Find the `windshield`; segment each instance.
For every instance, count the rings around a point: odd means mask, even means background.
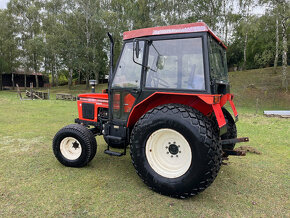
[[[119,63],[117,67],[114,79],[112,84],[112,88],[139,88],[140,86],[141,74],[142,67],[139,65],[134,63],[133,60],[133,43],[131,42],[125,44],[123,50]],[[140,41],[139,59],[135,57],[135,61],[142,63],[143,57],[144,42]]]
[[[145,86],[149,88],[159,88],[182,89],[203,90],[205,89],[204,76],[204,66],[202,44],[202,38],[186,38],[188,39],[183,39],[163,40],[153,41],[149,43],[149,52],[147,73],[146,78],[146,82]]]
[[[224,48],[220,45],[210,36],[209,37],[209,55],[211,72],[211,76],[212,80],[226,82],[227,84],[228,80],[228,73],[226,57],[226,53]]]

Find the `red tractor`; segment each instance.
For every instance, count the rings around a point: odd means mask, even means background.
[[[109,79],[108,89],[102,93],[79,94],[77,102],[79,117],[75,120],[76,124],[69,125],[61,129],[55,136],[53,140],[53,150],[56,157],[63,165],[71,167],[84,167],[94,158],[97,148],[95,136],[102,134],[109,147],[104,152],[109,155],[120,156],[125,155],[128,144],[133,164],[143,182],[156,192],[173,197],[184,198],[192,196],[206,189],[214,180],[220,168],[223,157],[239,154],[233,148],[237,142],[248,141],[248,138],[237,138],[237,132],[235,122],[231,115],[223,106],[229,101],[236,121],[238,114],[234,105],[229,83],[226,56],[226,47],[218,37],[202,22],[186,24],[142,29],[125,32],[123,36],[124,42],[123,49],[115,67],[113,70],[113,50],[114,44],[112,36],[108,33],[111,43],[111,68]],[[122,148],[122,152],[113,151],[109,148]]]

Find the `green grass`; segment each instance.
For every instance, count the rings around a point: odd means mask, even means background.
[[[245,107],[251,109],[265,110],[278,109],[284,109],[289,110],[290,100],[290,67],[287,68],[288,88],[288,93],[281,89],[281,73],[282,67],[277,68],[277,73],[273,73],[273,68],[267,68],[237,72],[230,72],[229,77],[231,84],[231,92],[235,94],[235,101],[239,107]]]
[[[78,169],[64,167],[55,159],[51,148],[52,138],[57,131],[64,126],[73,122],[77,115],[76,102],[50,100],[20,101],[16,96],[16,92],[0,91],[0,217],[36,216],[43,217],[81,217],[94,216],[117,217],[121,216],[128,217],[210,217],[290,217],[290,203],[289,199],[290,181],[290,175],[289,171],[290,161],[290,119],[272,118],[267,118],[262,115],[262,109],[290,109],[290,101],[284,102],[290,96],[279,89],[274,104],[267,100],[259,106],[258,112],[255,116],[256,107],[249,102],[255,101],[255,97],[241,92],[243,88],[237,80],[243,81],[248,73],[248,80],[254,81],[254,72],[231,73],[232,90],[237,93],[235,102],[240,113],[240,119],[237,125],[239,136],[250,136],[249,144],[263,153],[259,155],[249,153],[246,157],[230,157],[227,166],[222,166],[218,176],[212,185],[197,196],[184,200],[173,199],[156,193],[148,189],[135,172],[128,155],[120,158],[107,156],[103,152],[107,146],[101,137],[97,137],[98,147],[97,155],[87,167]],[[69,92],[65,87],[51,90],[53,100],[56,92]],[[70,92],[74,93],[86,92],[81,85]],[[256,82],[255,85],[259,91],[261,86]],[[276,88],[272,86],[267,88],[271,90]]]

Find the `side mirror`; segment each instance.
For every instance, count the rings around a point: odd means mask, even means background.
[[[162,70],[163,69],[165,64],[166,56],[158,55],[157,61],[156,64],[156,68],[160,70]]]
[[[135,53],[135,55],[138,60],[139,56],[139,52],[140,50],[139,40],[134,39],[133,44],[133,52],[136,52]],[[133,54],[134,57],[134,53],[133,53]]]
[[[137,39],[136,44],[135,50],[136,56],[137,60],[139,57],[139,42]]]

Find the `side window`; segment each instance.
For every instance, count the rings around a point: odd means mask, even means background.
[[[133,62],[133,44],[132,42],[124,44],[124,48],[120,59],[114,78],[112,85],[112,88],[140,88],[141,73],[142,67],[139,65]],[[140,40],[140,46],[139,57],[137,60],[135,56],[135,58],[137,62],[142,63],[143,58],[144,42]]]
[[[217,80],[221,80],[225,82],[228,82],[227,65],[226,60],[226,56],[225,51],[215,40],[210,37],[208,39],[210,44],[209,49],[210,54],[209,55],[211,71],[211,75],[212,79]]]
[[[167,64],[161,69],[157,69],[158,54],[154,54],[154,50],[149,51],[148,65],[150,68],[147,73],[146,86],[146,87],[163,88],[177,88],[177,79],[176,81],[178,69],[177,62],[177,56],[167,56],[166,55],[165,60]]]
[[[153,41],[149,46],[149,50],[148,67],[146,77],[146,82],[145,86],[149,88],[161,88],[180,89],[203,90],[205,89],[204,74],[204,66],[202,44],[202,38],[189,38],[187,39],[183,39],[163,40]]]

